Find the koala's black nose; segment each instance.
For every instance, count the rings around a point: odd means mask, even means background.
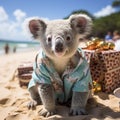
[[[63,45],[63,43],[59,42],[55,45],[55,48],[56,52],[62,52],[64,48]]]

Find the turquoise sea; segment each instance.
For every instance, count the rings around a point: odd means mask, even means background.
[[[27,41],[19,41],[15,40],[17,41],[13,40],[14,41],[10,40],[0,40],[0,55],[3,54],[5,54],[5,52],[4,48],[7,43],[9,47],[9,53],[13,53],[14,51],[13,52],[14,48],[16,48],[16,52],[21,52],[28,51],[34,49],[32,50],[37,49],[41,48],[40,47],[40,46],[39,42]]]

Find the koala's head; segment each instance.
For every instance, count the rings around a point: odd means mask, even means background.
[[[91,29],[91,24],[92,24],[91,20],[87,15],[79,14],[77,15],[73,15],[68,18],[70,19],[64,20],[57,20],[47,21],[47,22],[41,19],[33,19],[29,21],[29,29],[32,34],[34,38],[39,40],[42,48],[46,55],[51,58],[60,57],[71,57],[76,51],[78,47],[79,43],[79,39],[85,36],[90,33]]]

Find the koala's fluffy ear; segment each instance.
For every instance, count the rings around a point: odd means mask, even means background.
[[[44,21],[39,19],[33,19],[29,21],[29,29],[35,39],[36,38],[39,36],[41,35],[39,34],[43,34],[46,28],[46,25]]]
[[[92,26],[92,22],[91,18],[84,14],[77,14],[75,15],[71,15],[69,19],[70,21],[71,27],[79,34],[83,36],[85,36],[90,33]]]

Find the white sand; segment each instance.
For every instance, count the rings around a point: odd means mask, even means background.
[[[114,95],[110,95],[103,93],[99,93],[96,95],[94,95],[97,101],[97,105],[94,103],[90,105],[87,107],[89,115],[84,116],[80,115],[81,116],[76,116],[72,117],[68,116],[69,108],[68,108],[64,106],[58,106],[57,109],[57,115],[52,116],[48,118],[44,118],[44,117],[38,115],[38,111],[41,109],[42,105],[37,106],[36,110],[28,110],[26,106],[30,99],[30,97],[27,89],[25,88],[21,88],[19,85],[19,81],[17,77],[16,76],[16,72],[15,72],[19,64],[23,61],[34,61],[35,56],[37,52],[38,51],[31,51],[29,52],[21,53],[17,53],[8,55],[4,55],[0,56],[0,120],[44,120],[42,119],[51,120],[96,120],[120,120],[120,111],[119,106],[120,98],[115,97]]]

